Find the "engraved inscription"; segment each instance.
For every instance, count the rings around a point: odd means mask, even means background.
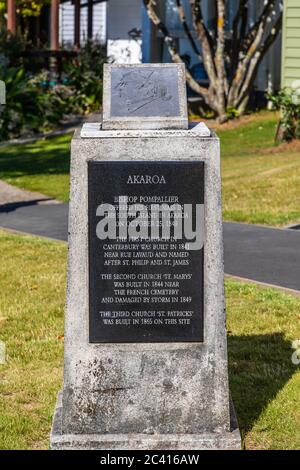
[[[131,116],[136,117],[150,117],[154,116],[169,117],[180,115],[178,91],[178,74],[176,68],[168,67],[159,69],[150,66],[143,68],[132,68],[132,69],[120,67],[112,68],[111,82],[111,115],[117,117]]]
[[[90,342],[158,342],[203,341],[203,289],[204,217],[204,167],[202,162],[89,162],[89,306],[90,320],[89,324]]]

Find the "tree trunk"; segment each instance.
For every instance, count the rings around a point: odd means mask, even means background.
[[[277,11],[277,7],[282,0],[265,0],[262,11],[254,25],[247,31],[248,7],[249,0],[240,0],[235,18],[232,25],[232,36],[231,47],[226,49],[226,35],[225,31],[226,17],[226,0],[215,0],[217,11],[217,20],[213,33],[206,28],[202,13],[201,0],[190,0],[190,6],[192,13],[194,28],[199,39],[196,41],[187,23],[185,11],[181,0],[176,0],[176,5],[181,23],[192,48],[202,62],[209,78],[209,88],[202,87],[194,78],[187,69],[187,82],[192,90],[201,96],[209,107],[215,114],[219,122],[225,122],[228,118],[228,108],[236,109],[239,115],[246,112],[250,94],[260,63],[279,33],[282,23],[282,13]],[[149,17],[161,33],[170,53],[173,62],[179,62],[183,61],[177,49],[176,42],[159,16],[156,8],[157,0],[144,0],[144,4],[147,10]]]

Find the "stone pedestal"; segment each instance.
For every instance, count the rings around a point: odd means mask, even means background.
[[[90,124],[75,133],[72,141],[71,160],[71,186],[69,224],[69,250],[65,337],[64,379],[63,388],[58,400],[51,436],[51,449],[240,449],[241,441],[229,396],[225,320],[223,252],[219,139],[203,125],[193,130],[161,131],[101,131],[96,124]],[[88,233],[88,163],[97,161],[156,162],[204,162],[204,199],[205,205],[203,290],[204,294],[203,307],[204,323],[203,342],[91,343],[89,339],[89,296]]]

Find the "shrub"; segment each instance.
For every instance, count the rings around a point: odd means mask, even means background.
[[[101,107],[102,101],[103,65],[106,59],[104,48],[100,43],[96,41],[94,42],[88,41],[84,47],[78,52],[78,56],[74,59],[66,63],[64,69],[66,83],[74,89],[73,104],[84,112],[90,112],[98,109]]]
[[[270,95],[269,98],[273,103],[276,109],[280,109],[282,116],[278,128],[277,136],[278,140],[284,140],[289,141],[295,138],[300,139],[300,88],[294,87],[296,88],[286,88],[282,89],[279,93],[274,95]]]
[[[26,75],[23,67],[12,67],[8,68],[4,65],[0,65],[0,80],[4,81],[6,85],[6,104],[2,109],[0,116],[0,140],[4,140],[20,134],[29,130],[36,132],[40,130],[44,120],[43,97],[38,90]]]
[[[4,140],[21,135],[25,133],[39,132],[52,129],[68,116],[84,114],[100,108],[102,101],[102,72],[105,59],[103,46],[98,43],[88,42],[75,59],[65,59],[63,63],[63,72],[60,80],[54,80],[49,71],[43,70],[35,74],[26,69],[26,64],[21,59],[17,60],[17,46],[19,39],[3,34],[0,38],[0,79],[6,83],[6,104],[0,111],[0,140]],[[13,48],[9,49],[7,41],[12,41]]]
[[[5,28],[0,28],[0,62],[10,66],[21,66],[21,53],[25,50],[26,44],[25,40],[19,35],[13,35],[8,32]]]

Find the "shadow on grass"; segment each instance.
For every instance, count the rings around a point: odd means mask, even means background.
[[[293,375],[295,371],[295,367],[291,360],[292,351],[290,342],[286,341],[283,334],[279,333],[264,335],[228,336],[228,342],[229,372],[231,393],[237,416],[241,432],[243,437],[250,430],[270,401],[272,401]]]
[[[0,157],[0,178],[16,177],[26,175],[62,174],[68,174],[70,167],[70,134],[62,136],[53,137],[43,140],[37,141],[33,143],[21,145],[13,145],[1,148]]]

